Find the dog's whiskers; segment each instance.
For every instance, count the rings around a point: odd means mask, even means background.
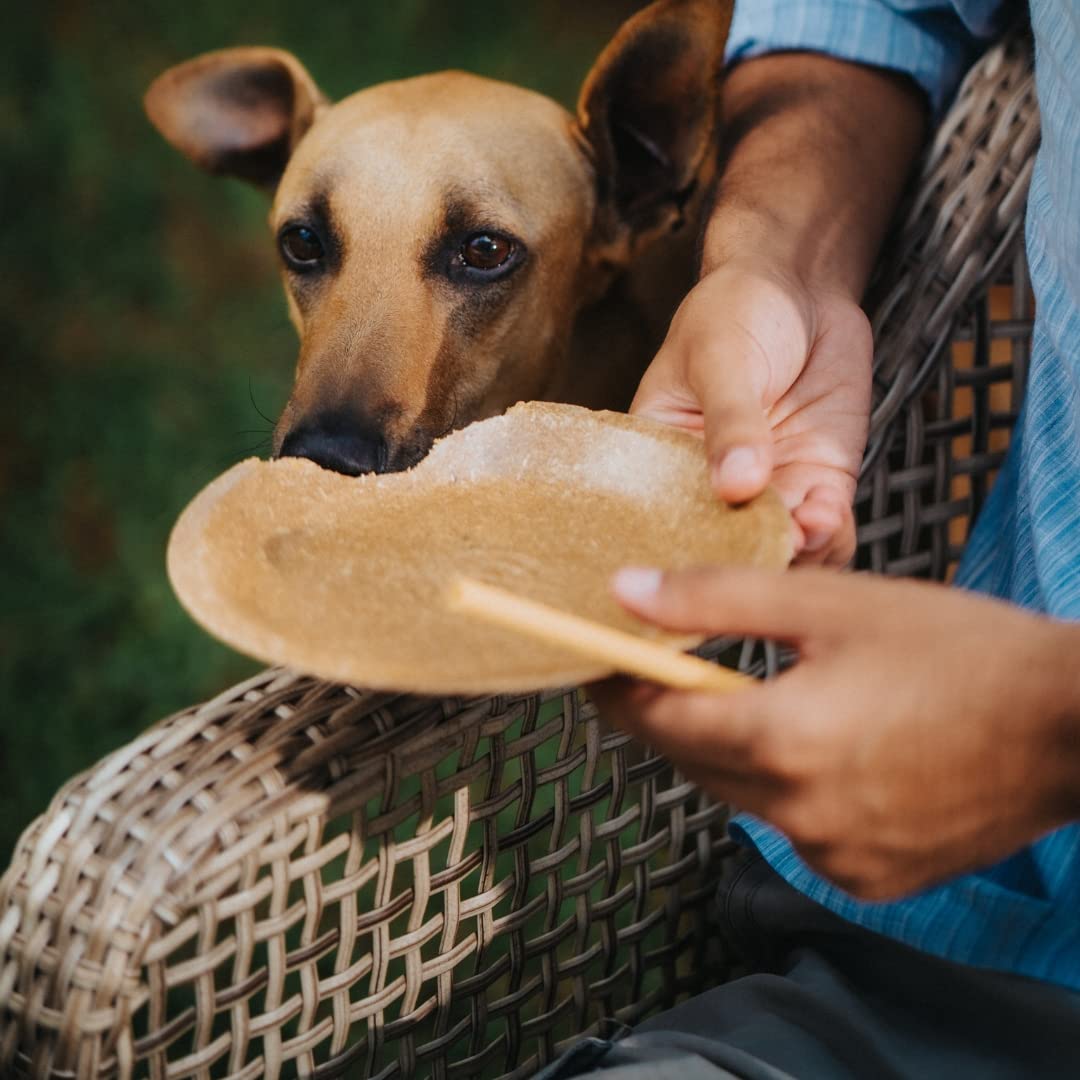
[[[262,411],[257,404],[254,397],[252,382],[250,375],[248,382],[249,398],[253,407],[258,415],[269,425],[272,431],[275,422]]]
[[[238,452],[230,453],[228,457],[222,460],[220,464],[226,466],[233,464],[238,460],[244,459],[254,454],[261,456],[262,452],[271,449],[271,442],[270,438],[265,438],[257,443],[244,449],[239,450]]]

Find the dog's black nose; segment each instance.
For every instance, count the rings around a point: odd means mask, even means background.
[[[301,457],[309,459],[324,468],[350,476],[386,471],[386,445],[383,438],[335,424],[310,424],[296,428],[285,437],[279,453],[280,457]]]

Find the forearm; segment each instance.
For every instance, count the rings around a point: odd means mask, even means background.
[[[925,133],[925,104],[920,91],[905,79],[883,71],[807,53],[781,53],[750,60],[735,67],[726,78],[722,95],[723,122],[721,171],[703,248],[702,274],[734,259],[766,253],[776,264],[816,288],[836,290],[860,298]]]

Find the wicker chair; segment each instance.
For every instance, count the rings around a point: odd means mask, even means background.
[[[271,669],[209,702],[165,720],[67,785],[23,836],[0,886],[0,1075],[48,1077],[527,1076],[576,1035],[626,1025],[724,978],[730,966],[710,928],[710,901],[718,868],[730,849],[725,813],[657,757],[601,726],[579,690],[463,702],[376,694]],[[938,133],[875,288],[876,398],[870,443],[859,493],[860,565],[885,573],[947,578],[1003,453],[1023,391],[1031,328],[1031,300],[1021,246],[1021,219],[1039,133],[1028,37],[1018,29],[980,61]],[[757,642],[728,643],[713,648],[759,675],[776,669],[775,649]]]

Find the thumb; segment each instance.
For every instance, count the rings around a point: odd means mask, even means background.
[[[828,627],[835,617],[843,618],[846,591],[851,584],[833,572],[812,569],[778,572],[741,568],[710,568],[665,572],[657,569],[633,567],[618,571],[612,582],[612,590],[622,605],[641,618],[671,631],[758,636],[794,643]]]
[[[703,372],[696,380],[703,417],[706,452],[709,464],[711,484],[717,495],[728,502],[744,502],[760,494],[768,484],[773,466],[773,447],[771,430],[762,405],[761,394],[750,374],[750,360],[743,358],[746,343],[736,340],[729,343],[721,341],[712,343],[710,358],[700,358],[697,367]]]
[[[761,392],[752,375],[760,366],[760,357],[754,357],[755,346],[745,335],[730,329],[722,334],[695,335],[671,333],[643,378],[630,409],[632,413],[690,429],[703,428],[712,487],[718,496],[729,502],[744,502],[761,493],[769,481],[773,463],[772,434],[762,406]]]

